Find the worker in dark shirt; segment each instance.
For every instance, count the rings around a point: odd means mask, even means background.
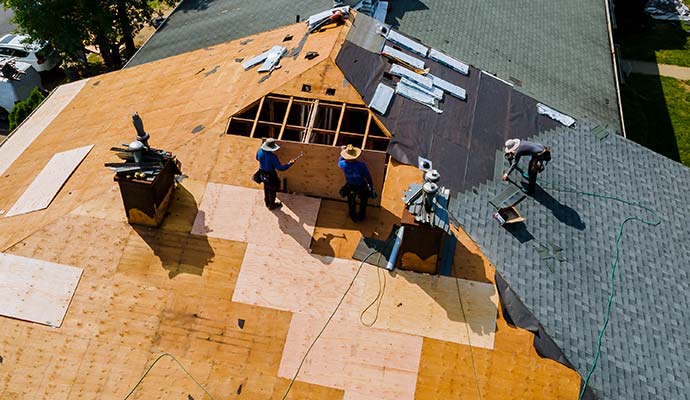
[[[542,144],[516,139],[510,139],[505,142],[505,154],[511,161],[511,165],[507,172],[503,175],[502,180],[507,181],[511,172],[517,168],[521,157],[526,156],[531,156],[528,166],[528,181],[527,194],[534,193],[536,182],[537,174],[544,170],[544,163],[550,161],[550,150]]]
[[[270,138],[265,141],[257,152],[256,157],[259,163],[259,169],[260,179],[264,187],[264,200],[266,206],[270,211],[281,207],[283,204],[276,200],[276,194],[280,186],[280,181],[276,170],[280,171],[284,171],[291,167],[296,161],[291,159],[286,165],[281,164],[279,159],[275,153],[281,147],[276,143],[275,139]]]
[[[375,196],[373,181],[365,163],[357,160],[363,151],[348,144],[342,151],[337,165],[344,171],[346,183],[340,190],[341,196],[347,197],[350,217],[355,222],[363,220],[365,218],[368,199]],[[359,210],[357,210],[357,200],[359,197]]]

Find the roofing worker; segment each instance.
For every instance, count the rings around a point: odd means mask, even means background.
[[[349,214],[351,219],[356,222],[365,219],[367,202],[370,197],[375,198],[376,196],[371,176],[365,163],[357,160],[361,154],[362,150],[351,145],[343,146],[340,157],[338,161],[338,166],[344,171],[346,183],[340,190],[340,195],[348,199]],[[356,209],[358,197],[360,202],[358,212]]]
[[[275,153],[280,148],[275,139],[267,138],[256,153],[256,158],[259,162],[259,170],[258,172],[260,181],[263,182],[264,190],[264,200],[266,206],[270,211],[281,207],[283,204],[276,200],[276,195],[277,191],[280,187],[280,181],[276,170],[280,171],[284,171],[291,167],[296,161],[291,159],[286,165],[281,164],[279,159]]]
[[[535,189],[537,174],[543,171],[546,163],[551,160],[551,157],[549,148],[541,144],[527,141],[523,141],[519,139],[510,139],[505,142],[504,152],[507,158],[511,161],[511,165],[507,172],[503,175],[502,180],[507,181],[511,172],[518,167],[518,164],[522,156],[531,156],[528,166],[528,181],[527,194],[532,194]]]

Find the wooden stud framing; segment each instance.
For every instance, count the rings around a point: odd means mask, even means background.
[[[280,130],[279,134],[278,139],[281,140],[287,123],[288,117],[290,113],[292,104],[293,104],[294,98],[293,96],[290,96],[285,114]]]
[[[371,123],[372,119],[372,113],[369,111],[366,125],[365,130],[363,141],[361,147],[361,149],[364,149],[366,145],[366,143],[368,136]]]
[[[314,123],[316,118],[316,115],[318,111],[319,101],[318,99],[317,99],[313,101],[312,106],[311,112],[309,118],[308,124],[306,128],[306,132],[305,137],[303,141],[305,143],[309,143],[311,136],[313,128]]]
[[[258,108],[250,134],[250,137],[253,138],[262,109],[265,99],[265,97],[262,97],[259,104],[259,108]]]
[[[275,111],[274,102],[270,102],[269,105],[269,118],[271,122],[273,122],[275,117]],[[275,138],[275,129],[273,125],[269,125],[269,137]]]
[[[233,118],[231,115],[228,119],[226,124],[224,133],[227,134],[231,133],[229,131],[229,130],[231,123],[233,119]]]
[[[343,103],[341,107],[341,111],[337,125],[335,133],[334,141],[333,142],[333,146],[337,146],[337,142],[342,124],[346,108],[346,103]]]

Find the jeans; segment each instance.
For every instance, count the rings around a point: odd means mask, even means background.
[[[274,206],[276,202],[276,194],[280,186],[280,181],[276,171],[272,171],[268,172],[265,171],[261,171],[263,184],[264,194],[264,198],[265,206],[269,208]]]
[[[350,218],[355,222],[363,220],[366,215],[366,209],[368,200],[370,196],[370,188],[366,185],[360,185],[362,186],[346,184],[346,188],[348,204]],[[357,201],[359,198],[359,208],[357,211]]]

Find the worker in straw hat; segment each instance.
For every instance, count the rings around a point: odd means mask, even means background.
[[[532,194],[535,189],[537,174],[543,171],[546,163],[551,160],[550,149],[542,144],[516,139],[510,139],[505,142],[504,152],[506,156],[511,162],[510,168],[503,175],[502,180],[507,181],[511,172],[517,168],[521,157],[526,156],[531,156],[528,166],[528,179],[527,194]]]
[[[356,222],[365,219],[367,203],[370,197],[375,198],[376,196],[372,179],[369,171],[365,163],[358,160],[362,152],[362,150],[351,145],[343,146],[338,163],[339,167],[344,171],[346,183],[340,190],[340,195],[348,198],[349,214],[351,219]],[[357,199],[359,199],[359,208],[357,211]]]
[[[280,186],[280,180],[276,171],[285,171],[295,163],[295,159],[291,160],[285,165],[281,164],[279,159],[276,153],[280,148],[275,139],[267,138],[256,153],[256,158],[259,163],[259,169],[255,175],[257,181],[263,183],[264,189],[264,200],[266,206],[270,211],[281,207],[283,204],[276,200],[276,194]]]

